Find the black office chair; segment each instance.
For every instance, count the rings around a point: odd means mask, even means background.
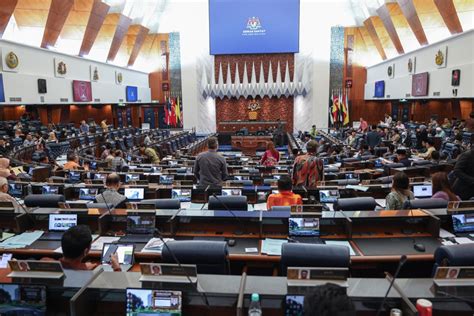
[[[413,166],[424,166],[432,164],[431,161],[427,160],[414,160],[412,163]]]
[[[441,246],[437,248],[434,254],[435,263],[433,267],[433,276],[436,271],[436,268],[443,266],[474,266],[474,244],[463,244],[457,245]]]
[[[247,196],[217,196],[218,200],[215,196],[210,196],[208,203],[208,210],[225,210],[229,209],[233,211],[248,211]]]
[[[173,258],[173,254],[181,264],[193,264],[197,265],[197,272],[201,274],[229,274],[228,247],[226,242],[218,241],[186,240],[188,241],[171,241],[167,243],[167,247],[163,247],[161,256],[164,263],[176,263]]]
[[[286,243],[282,245],[281,262],[281,273],[286,276],[288,266],[289,267],[332,267],[345,268],[350,266],[350,252],[348,247],[337,245],[315,244],[291,243]]]
[[[420,199],[410,200],[406,202],[405,209],[443,209],[447,208],[449,202],[443,199],[435,198],[431,198],[429,199]]]
[[[333,207],[335,211],[373,211],[377,205],[376,200],[372,197],[357,197],[355,198],[342,198],[338,199],[336,203],[334,203]]]
[[[382,184],[388,184],[392,183],[393,179],[393,176],[384,176],[386,177],[381,177],[376,179],[377,181],[378,182]]]
[[[148,200],[143,200],[138,203],[139,204],[153,204],[156,209],[179,209],[180,207],[180,201],[177,199],[152,199]]]
[[[63,195],[57,194],[41,195],[43,194],[31,194],[27,196],[26,196],[24,200],[24,202],[25,206],[30,207],[59,207],[59,202],[65,202],[65,198]]]

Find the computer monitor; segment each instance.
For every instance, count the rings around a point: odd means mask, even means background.
[[[191,200],[192,189],[172,189],[172,198],[174,199],[178,199],[182,202],[190,202]]]
[[[40,285],[28,285],[8,283],[0,284],[0,290],[3,298],[0,303],[0,315],[32,315],[41,316],[46,315],[46,305],[47,295],[46,286]]]
[[[169,316],[169,315],[178,316],[182,316],[182,293],[179,291],[168,291],[149,289],[142,289],[126,288],[126,316],[154,315]],[[136,302],[142,302],[142,304],[136,304]]]
[[[49,217],[49,225],[48,230],[51,231],[65,231],[72,227],[76,226],[77,224],[77,214],[50,214]]]
[[[287,295],[285,301],[285,316],[302,316],[303,314],[304,300],[304,296],[302,295]]]
[[[275,175],[274,174],[273,179],[278,180],[282,179],[281,178],[281,175]]]
[[[337,190],[320,190],[319,192],[320,198],[320,202],[323,203],[336,203],[339,197],[339,191]]]
[[[257,202],[259,203],[263,203],[267,201],[268,197],[271,193],[271,191],[257,191]]]
[[[359,179],[359,174],[353,173],[346,173],[345,176],[346,179]]]
[[[95,200],[96,196],[98,193],[98,188],[80,188],[79,191],[79,199],[82,200],[91,200],[91,201]]]
[[[160,179],[159,180],[160,184],[172,185],[171,184],[173,183],[174,179],[174,175],[160,175]]]
[[[249,176],[234,176],[235,180],[239,181],[248,180],[249,180]]]
[[[320,232],[319,218],[294,217],[289,217],[289,237],[300,236],[319,236]]]
[[[19,198],[21,198],[23,195],[23,187],[21,184],[11,183],[9,185],[9,194],[14,197]]]
[[[124,194],[128,201],[136,201],[143,200],[144,198],[144,188],[125,188],[124,190]]]
[[[169,166],[177,166],[178,165],[178,161],[173,160],[169,160],[168,163]]]
[[[471,213],[467,213],[465,214],[453,214],[452,216],[453,228],[454,233],[458,234],[459,233],[474,233],[474,213],[470,214]]]
[[[95,174],[94,175],[94,179],[99,180],[105,180],[107,176],[106,174],[97,173]]]
[[[155,230],[155,222],[156,218],[155,214],[141,214],[137,213],[137,214],[127,216],[127,233],[132,234],[153,234]]]
[[[129,244],[109,243],[105,243],[102,250],[101,264],[111,264],[111,256],[116,253],[117,255],[119,264],[124,265],[132,265],[133,263],[134,244]]]
[[[73,183],[77,183],[81,181],[81,173],[76,171],[70,171],[68,174],[69,180]]]
[[[413,188],[413,190],[415,198],[430,198],[432,195],[432,185],[414,185]]]
[[[222,196],[238,196],[242,195],[242,190],[240,189],[222,189]]]
[[[42,187],[42,194],[44,195],[59,194],[59,187],[57,186],[52,186],[46,185]]]
[[[90,161],[89,165],[89,169],[92,170],[96,170],[97,168],[97,162],[95,161]]]
[[[154,173],[158,173],[162,171],[162,168],[160,167],[151,167],[151,172]]]
[[[248,162],[249,161],[249,157],[241,157],[240,160],[242,162]]]
[[[379,158],[375,160],[374,163],[374,167],[377,168],[382,168],[383,166],[383,164],[382,159]]]
[[[125,177],[125,181],[126,183],[139,181],[140,179],[140,175],[138,174],[126,174]]]

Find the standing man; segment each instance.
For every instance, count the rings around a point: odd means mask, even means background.
[[[318,143],[314,140],[310,140],[306,146],[307,153],[299,156],[295,158],[293,169],[293,173],[292,177],[294,186],[305,186],[309,188],[317,187],[317,182],[323,180],[324,172],[323,161],[315,156],[318,148]]]
[[[379,145],[381,141],[381,137],[378,131],[377,132],[377,127],[374,123],[374,125],[372,125],[371,131],[367,133],[366,137],[366,141],[370,148],[373,149]]]
[[[315,139],[318,133],[316,127],[316,125],[312,125],[311,132],[310,130],[310,135],[312,139]]]
[[[83,120],[81,122],[80,129],[81,133],[85,134],[89,133],[90,127],[89,129],[89,125],[85,122],[87,121]]]
[[[200,185],[214,185],[221,186],[223,181],[225,181],[228,177],[228,173],[226,161],[224,157],[217,152],[218,147],[218,143],[217,138],[212,137],[208,139],[208,151],[200,154],[197,157],[194,166],[194,173],[199,182]]]

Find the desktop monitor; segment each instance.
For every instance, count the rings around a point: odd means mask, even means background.
[[[414,185],[413,187],[414,197],[417,198],[430,198],[432,195],[432,185]]]
[[[167,291],[151,289],[138,289],[126,288],[126,316],[154,315],[169,316],[169,315],[178,316],[182,315],[182,293],[179,291]],[[141,304],[137,304],[137,302],[141,302]]]
[[[238,181],[249,180],[249,176],[234,176],[234,179]]]
[[[128,201],[136,201],[143,200],[144,198],[144,188],[125,188],[124,190],[124,194]]]
[[[96,188],[80,188],[79,191],[79,199],[82,200],[88,200],[92,201],[95,200],[96,196],[98,193],[98,189]]]
[[[51,231],[65,231],[72,227],[76,226],[77,224],[77,214],[50,214],[49,217],[49,225],[48,230]]]
[[[313,218],[293,217],[289,217],[289,236],[319,236],[320,232],[319,218]]]
[[[9,194],[14,197],[19,198],[21,198],[23,194],[23,187],[21,184],[11,183],[9,185]]]
[[[108,175],[104,174],[103,174],[98,173],[94,174],[94,179],[99,180],[105,180],[107,176]]]
[[[125,177],[125,181],[126,183],[139,181],[140,179],[140,175],[138,174],[126,174]]]
[[[162,184],[171,185],[173,183],[174,179],[174,175],[160,175],[159,183]]]
[[[42,194],[44,195],[59,194],[59,187],[57,186],[52,186],[46,185],[42,187]]]
[[[470,234],[474,233],[474,214],[471,214],[468,213],[464,214],[453,214],[452,217],[453,226],[453,230],[455,234],[462,233],[470,233]]]
[[[42,316],[46,315],[46,301],[47,295],[46,286],[40,285],[28,285],[8,283],[0,284],[0,291],[2,294],[2,299],[0,302],[0,315],[31,315]]]
[[[89,169],[92,170],[97,170],[97,162],[95,161],[90,161],[89,164]]]
[[[81,173],[76,171],[70,171],[68,174],[69,180],[74,183],[77,183],[81,181]]]
[[[336,203],[339,197],[339,191],[337,190],[320,190],[319,192],[320,198],[320,202],[323,203]]]
[[[127,233],[132,234],[153,234],[155,230],[155,222],[156,218],[155,214],[141,214],[137,213],[137,214],[127,216]]]
[[[178,161],[173,160],[169,160],[168,163],[169,166],[177,166],[178,165]]]
[[[304,300],[304,296],[302,295],[287,295],[285,301],[285,316],[302,316],[303,314]]]
[[[376,159],[374,162],[374,167],[377,168],[382,168],[383,166],[383,164],[382,159],[378,158],[380,159]]]
[[[222,189],[222,196],[238,196],[242,195],[242,190],[240,189]]]
[[[346,173],[345,176],[346,179],[359,179],[359,174],[351,173]]]
[[[173,199],[177,199],[181,202],[190,202],[191,200],[191,196],[192,190],[190,189],[172,189],[172,197]]]

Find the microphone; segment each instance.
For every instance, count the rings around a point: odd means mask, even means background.
[[[31,214],[26,208],[23,204],[20,203],[19,199],[13,196],[11,196],[24,212],[28,217],[29,218],[30,218],[34,225],[36,224],[36,220],[35,219]]]
[[[163,244],[163,247],[167,247],[166,248],[171,255],[173,259],[178,266],[184,273],[191,286],[193,287],[196,292],[200,294],[207,308],[210,310],[210,305],[207,296],[204,291],[200,292],[196,284],[192,282],[191,278],[187,272],[186,269],[183,269],[181,264],[174,253],[169,247],[163,238],[161,231],[156,227],[155,226],[155,231],[156,235],[160,240]]]
[[[406,255],[402,255],[400,258],[398,266],[396,271],[392,279],[385,295],[382,302],[379,307],[377,311],[376,316],[379,316],[387,298],[392,287],[395,281],[399,274],[401,269],[406,262],[407,261],[407,257]]]
[[[231,213],[231,214],[238,222],[241,227],[245,227],[244,224],[236,214],[231,210],[229,208],[218,196],[214,193],[212,193],[212,195],[218,202],[222,204],[227,211]],[[241,231],[234,231],[235,235],[241,235],[243,234],[245,229]]]
[[[112,205],[112,210],[109,206],[106,199],[105,198],[102,191],[101,193],[99,188],[98,191],[99,189],[99,193],[102,198],[103,199],[108,211],[108,213],[111,217],[112,215],[112,211],[115,207],[116,206]]]

